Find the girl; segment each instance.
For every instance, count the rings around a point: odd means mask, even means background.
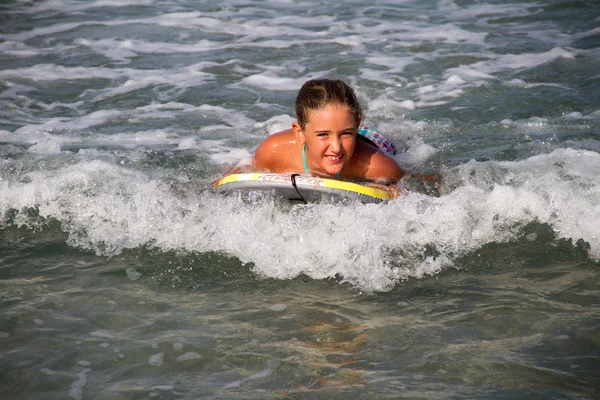
[[[349,180],[372,181],[388,184],[397,182],[406,174],[390,156],[386,155],[374,145],[362,140],[357,140],[357,131],[363,119],[362,109],[352,88],[340,80],[317,79],[308,81],[301,88],[296,99],[296,112],[297,122],[292,123],[292,128],[269,136],[258,146],[253,159],[253,167],[259,170],[266,170],[277,173],[292,172],[311,174],[326,177],[338,177]]]

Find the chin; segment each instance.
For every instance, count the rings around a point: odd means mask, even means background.
[[[343,164],[340,168],[336,167],[325,169],[325,172],[329,175],[334,177],[343,170]]]

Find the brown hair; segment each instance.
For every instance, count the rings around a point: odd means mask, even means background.
[[[308,115],[309,111],[319,109],[331,104],[347,106],[354,116],[357,128],[363,120],[363,114],[362,109],[354,91],[351,87],[341,80],[321,79],[314,79],[305,82],[298,93],[296,100],[296,116],[298,123],[303,130],[308,120]]]

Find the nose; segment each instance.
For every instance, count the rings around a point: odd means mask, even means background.
[[[337,138],[333,138],[330,144],[330,148],[332,152],[339,153],[342,146],[341,145],[341,139],[336,137]]]

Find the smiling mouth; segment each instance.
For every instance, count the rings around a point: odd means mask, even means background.
[[[336,156],[330,155],[326,155],[325,158],[327,158],[330,162],[337,163],[342,161],[343,157],[343,155],[334,155]]]

